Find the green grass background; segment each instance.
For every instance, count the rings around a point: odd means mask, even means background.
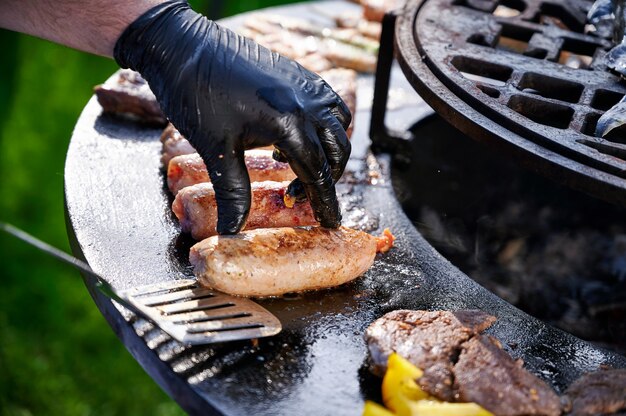
[[[182,411],[150,378],[128,353],[95,307],[77,272],[2,233],[0,245],[0,415],[180,415]],[[63,195],[63,172],[65,155],[73,127],[82,108],[91,96],[92,87],[105,79],[118,68],[113,61],[85,54],[35,38],[0,30],[0,43],[3,52],[0,61],[0,220],[14,224],[60,248],[69,251],[64,218]],[[289,1],[285,0],[243,0],[226,2],[219,14],[225,16]],[[216,13],[215,4],[199,0],[190,2],[197,10]]]

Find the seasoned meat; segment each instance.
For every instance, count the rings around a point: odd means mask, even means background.
[[[455,400],[463,402],[475,402],[496,415],[559,415],[561,411],[560,399],[550,387],[523,368],[521,361],[515,361],[499,346],[499,342],[487,336],[475,336],[463,344],[461,353],[457,362],[454,366],[454,373],[455,377],[453,389],[455,393]]]
[[[571,414],[574,416],[581,416],[605,414],[612,414],[622,410],[626,410],[626,369],[617,369],[615,370],[607,370],[587,373],[570,385],[565,394],[570,401],[571,405]]]
[[[365,334],[375,372],[380,375],[384,374],[388,357],[392,352],[396,352],[426,372],[419,382],[432,394],[444,400],[451,401],[453,397],[452,385],[453,379],[453,358],[457,356],[461,345],[466,341],[495,322],[495,317],[480,311],[462,311],[457,313],[446,311],[421,311],[399,310],[387,314],[370,325]]]
[[[309,228],[276,228],[245,231],[239,234],[230,236],[213,236],[198,243],[191,248],[190,261],[201,284],[217,290],[236,295],[260,297],[280,295],[284,293],[318,289],[336,286],[352,280],[361,275],[372,265],[376,252],[377,238],[366,233],[342,227],[338,229],[326,229],[318,227]]]
[[[104,84],[96,86],[94,89],[97,98],[105,113],[110,113],[122,116],[146,123],[157,125],[165,125],[167,122],[154,95],[150,89],[147,83],[138,73],[127,69],[119,71],[116,77]]]
[[[426,392],[444,401],[473,401],[497,415],[559,415],[560,403],[558,396],[543,382],[528,372],[497,345],[494,341],[480,333],[494,323],[496,318],[481,311],[420,311],[398,310],[387,314],[370,325],[364,334],[369,349],[374,372],[381,374],[391,353],[396,352],[423,370],[425,374],[417,381]]]
[[[167,180],[170,191],[175,195],[183,188],[195,184],[210,181],[206,167],[202,159],[196,152],[192,154],[177,156],[170,160],[167,173]],[[295,175],[287,163],[278,162],[272,158],[272,151],[266,150],[250,150],[245,152],[245,162],[250,178],[250,182],[273,181],[280,182],[295,179]]]
[[[352,121],[347,131],[348,138],[352,135],[352,133],[356,111],[356,106],[357,74],[354,70],[342,68],[335,68],[320,73],[320,75],[333,89],[343,100],[349,108],[352,115]]]
[[[317,223],[308,201],[297,203],[291,208],[287,208],[282,200],[289,182],[281,182],[266,181],[251,183],[252,196],[250,213],[246,221],[244,229],[287,227],[313,225]],[[212,184],[208,183],[202,183],[184,188],[178,192],[172,206],[173,211],[179,220],[183,231],[190,232],[194,239],[200,240],[217,234],[216,228],[217,224],[217,205]]]
[[[163,166],[167,167],[171,159],[176,156],[196,153],[195,149],[187,139],[179,133],[177,129],[171,124],[169,124],[164,130],[161,136],[162,148],[162,152],[161,161]]]

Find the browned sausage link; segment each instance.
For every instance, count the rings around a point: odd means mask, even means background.
[[[201,157],[196,153],[193,154],[177,156],[171,159],[168,166],[167,179],[169,189],[175,196],[182,188],[200,183],[210,181],[206,167]],[[283,181],[292,180],[296,177],[287,163],[278,162],[272,158],[272,151],[266,150],[252,150],[246,151],[245,158],[245,162],[250,178],[250,182],[273,181]]]
[[[189,141],[184,136],[183,137],[173,125],[169,124],[164,130],[161,136],[162,148],[162,152],[161,161],[163,166],[167,168],[171,159],[176,156],[195,153],[196,151]]]
[[[291,208],[287,208],[282,201],[289,182],[282,182],[267,181],[251,183],[252,194],[251,209],[244,229],[266,228],[313,225],[317,224],[310,205],[308,201],[297,203]],[[200,183],[183,189],[177,194],[172,207],[173,211],[179,220],[183,231],[190,232],[194,239],[200,240],[217,234],[216,228],[217,224],[217,206],[213,186],[209,183]]]
[[[280,295],[284,293],[318,289],[336,286],[350,281],[363,274],[373,263],[376,252],[376,238],[364,232],[343,227],[331,230],[318,227],[310,228],[276,228],[245,231],[237,235],[227,236],[213,236],[202,241],[193,246],[190,251],[190,261],[201,284],[234,295],[259,297]]]

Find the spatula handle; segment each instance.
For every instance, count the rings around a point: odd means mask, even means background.
[[[44,252],[59,260],[77,268],[82,272],[96,279],[96,287],[104,294],[111,299],[116,301],[128,309],[143,317],[147,318],[144,313],[140,311],[118,295],[114,288],[110,285],[86,263],[44,242],[22,230],[10,224],[0,221],[0,229],[11,235]]]

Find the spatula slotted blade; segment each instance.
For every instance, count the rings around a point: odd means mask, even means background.
[[[280,321],[271,313],[256,303],[246,298],[232,296],[199,286],[196,280],[186,279],[135,288],[118,292],[118,296],[138,310],[149,319],[179,342],[194,345],[260,338],[278,334],[282,328]]]

